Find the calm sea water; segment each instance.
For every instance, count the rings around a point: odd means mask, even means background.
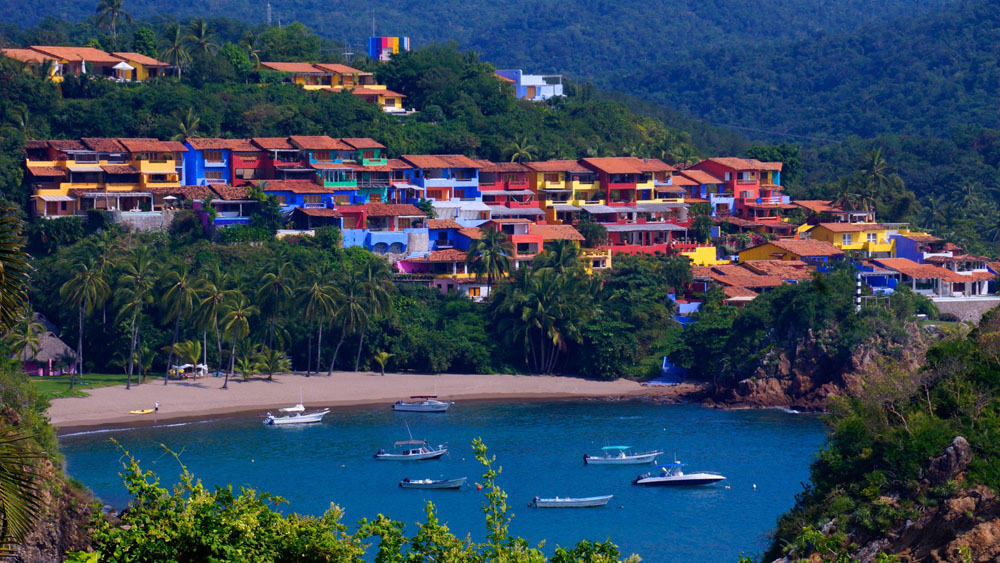
[[[120,478],[121,453],[110,440],[112,436],[140,460],[142,465],[174,483],[179,470],[176,462],[163,451],[161,444],[181,453],[181,462],[206,483],[243,485],[286,497],[291,503],[284,509],[317,516],[334,503],[345,508],[347,523],[382,513],[409,523],[422,521],[425,502],[432,499],[442,520],[460,537],[485,538],[485,524],[480,510],[484,497],[472,488],[456,491],[402,490],[396,485],[401,478],[468,477],[471,484],[483,473],[472,454],[471,439],[481,436],[504,470],[498,482],[508,493],[513,516],[511,531],[535,543],[546,540],[545,552],[586,539],[612,539],[627,553],[638,553],[646,561],[735,561],[739,555],[760,553],[779,515],[791,506],[825,433],[818,417],[771,411],[721,411],[690,405],[659,405],[643,402],[531,402],[507,404],[485,403],[455,405],[447,414],[394,413],[388,407],[339,410],[328,414],[322,424],[295,428],[264,427],[257,416],[162,427],[72,435],[61,438],[69,473],[114,507],[123,507],[129,499]],[[723,485],[688,489],[642,488],[629,484],[644,466],[611,467],[582,465],[584,452],[596,453],[607,443],[661,449],[689,464],[689,469],[719,471],[729,478]],[[450,455],[440,460],[415,462],[375,461],[371,454],[407,436],[407,422],[416,437],[450,444]],[[604,508],[539,510],[525,506],[535,496],[589,496],[614,494],[611,503]]]

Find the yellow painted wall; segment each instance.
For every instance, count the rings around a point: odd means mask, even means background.
[[[721,260],[717,258],[717,249],[713,246],[697,247],[692,252],[681,252],[681,255],[688,257],[694,265],[705,266],[728,264],[729,260]]]
[[[739,258],[740,262],[752,260],[799,260],[802,258],[795,254],[778,248],[769,243],[766,243],[760,246],[739,252]]]

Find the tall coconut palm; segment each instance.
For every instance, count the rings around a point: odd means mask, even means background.
[[[511,162],[516,162],[531,161],[537,159],[538,147],[530,143],[526,137],[522,137],[510,143],[507,147],[506,152],[509,153]]]
[[[260,38],[258,34],[252,32],[248,32],[239,43],[246,50],[249,57],[255,64],[255,67],[260,65],[260,51],[259,47],[260,43]]]
[[[167,384],[169,372],[174,355],[174,348],[178,341],[181,323],[193,309],[194,303],[198,297],[198,292],[195,279],[190,273],[187,267],[183,265],[176,265],[174,269],[170,270],[164,278],[166,289],[161,300],[161,306],[167,311],[164,318],[168,323],[171,319],[175,323],[171,347],[168,355],[164,385]]]
[[[117,28],[119,21],[123,21],[132,22],[131,14],[123,9],[123,0],[100,0],[96,6],[97,20],[99,27],[104,28],[110,28],[113,41],[117,46]]]
[[[222,388],[227,390],[229,378],[233,375],[235,364],[235,356],[237,343],[248,336],[250,331],[249,319],[259,313],[259,309],[255,305],[251,305],[242,292],[234,290],[224,304],[224,314],[222,320],[223,331],[231,341],[230,362]]]
[[[179,117],[177,123],[177,133],[171,137],[171,140],[178,141],[182,141],[187,138],[197,138],[203,136],[198,129],[200,122],[200,118],[194,113],[193,108],[189,107],[184,115]]]
[[[180,80],[183,65],[190,61],[191,57],[190,53],[187,48],[184,32],[179,24],[174,23],[169,25],[165,31],[165,38],[160,56],[165,62],[174,67],[176,73],[176,77]]]
[[[215,54],[218,50],[218,45],[213,42],[214,35],[205,19],[200,18],[191,22],[188,26],[188,32],[184,39],[191,47],[193,52],[203,55],[210,55]]]
[[[348,268],[339,284],[339,293],[340,297],[334,315],[340,321],[341,334],[333,355],[327,375],[331,376],[341,347],[347,335],[357,331],[367,323],[368,311],[366,304],[365,276],[359,267],[353,266]]]
[[[141,317],[145,307],[153,301],[152,290],[156,282],[155,262],[152,253],[146,245],[140,245],[133,250],[123,266],[123,272],[119,280],[123,289],[120,291],[121,301],[118,318],[119,322],[128,322],[130,329],[130,349],[128,358],[127,381],[126,390],[131,388],[131,378],[134,372],[137,358],[136,351],[140,338]]]
[[[300,306],[307,324],[315,329],[317,335],[315,372],[320,371],[323,327],[333,314],[335,303],[334,293],[336,289],[325,281],[323,275],[312,268],[307,275],[306,282],[300,289]],[[310,339],[309,358],[307,365],[307,374],[312,373],[311,340]]]
[[[559,274],[577,270],[580,266],[580,258],[581,254],[579,245],[575,241],[565,240],[556,240],[545,243],[545,250],[536,257],[533,262],[532,267],[536,269],[541,269],[545,268],[550,269]]]
[[[377,260],[369,260],[363,270],[364,274],[363,293],[363,303],[366,309],[366,314],[363,318],[359,328],[360,336],[354,371],[358,372],[365,333],[369,321],[388,315],[391,311],[391,302],[390,293],[392,285],[390,272],[385,261]]]
[[[260,277],[256,294],[256,303],[260,306],[267,323],[267,337],[266,346],[270,348],[274,346],[274,340],[275,326],[279,317],[283,312],[285,304],[289,302],[293,294],[294,281],[292,277],[292,263],[285,261],[272,270],[264,272]]]
[[[502,232],[492,229],[481,229],[481,236],[469,248],[466,258],[466,263],[476,275],[478,279],[486,278],[489,291],[491,291],[495,281],[504,277],[511,269],[513,250],[513,245]]]
[[[220,329],[219,319],[223,309],[223,304],[232,291],[226,288],[228,277],[217,268],[209,271],[209,277],[200,279],[196,282],[199,298],[199,314],[198,323],[203,332],[210,330],[215,332],[217,347],[217,361],[220,368],[223,360],[222,351],[222,333]]]
[[[862,195],[872,201],[879,201],[888,189],[895,187],[898,182],[898,177],[893,173],[893,169],[886,160],[881,147],[876,147],[866,154],[865,159],[857,173],[858,180],[862,191]]]
[[[28,356],[32,356],[36,355],[41,345],[40,337],[45,329],[44,325],[34,320],[33,315],[30,310],[24,310],[23,314],[20,320],[13,325],[7,333],[5,338],[10,349],[19,357],[26,352]]]
[[[78,335],[76,353],[77,372],[82,374],[84,365],[83,338],[84,321],[85,317],[91,315],[96,307],[103,304],[111,294],[109,286],[103,275],[101,268],[92,258],[76,265],[76,274],[60,287],[60,296],[78,309]],[[70,391],[74,388],[76,372],[70,378]]]
[[[5,331],[18,321],[27,304],[27,290],[29,275],[29,267],[26,255],[23,250],[23,240],[21,234],[22,223],[17,217],[17,212],[12,205],[0,205],[0,267],[0,326],[0,332]]]

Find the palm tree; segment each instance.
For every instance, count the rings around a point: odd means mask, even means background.
[[[222,362],[222,335],[219,324],[219,319],[223,304],[231,292],[224,287],[230,279],[217,266],[209,270],[209,278],[201,278],[196,282],[199,298],[199,316],[198,323],[200,328],[205,332],[210,329],[214,330],[217,343],[217,362],[221,368]]]
[[[98,305],[102,305],[110,295],[110,288],[105,279],[100,267],[92,258],[75,266],[77,273],[60,287],[60,296],[78,309],[78,340],[76,350],[77,372],[82,374],[84,357],[83,348],[83,339],[84,319],[91,314]],[[71,376],[70,385],[70,391],[74,388],[76,372]]]
[[[45,330],[44,325],[34,320],[31,311],[25,310],[20,321],[17,322],[6,335],[7,344],[17,357],[20,357],[26,350],[32,358],[36,355],[41,345],[40,336]]]
[[[545,244],[545,250],[536,257],[533,261],[532,267],[536,269],[548,268],[560,274],[575,270],[580,267],[580,247],[576,242],[564,239],[547,242]]]
[[[202,355],[202,343],[196,340],[189,340],[178,342],[169,348],[172,354],[177,357],[180,362],[197,365]]]
[[[511,270],[511,262],[513,254],[513,245],[502,232],[492,229],[481,229],[481,236],[469,248],[466,258],[466,265],[471,267],[478,279],[486,278],[489,291],[492,291],[494,281],[501,278]]]
[[[124,272],[120,277],[120,284],[124,287],[121,291],[122,303],[119,313],[119,321],[129,322],[131,339],[128,360],[127,382],[126,389],[130,389],[131,383],[131,377],[134,372],[136,359],[136,352],[139,336],[141,315],[145,306],[153,301],[152,290],[156,282],[154,257],[147,246],[141,245],[134,249],[123,267]]]
[[[178,118],[177,127],[178,133],[172,136],[170,140],[177,141],[182,141],[187,138],[196,138],[204,136],[198,130],[200,123],[200,118],[194,114],[193,108],[189,107],[185,115]]]
[[[29,267],[26,255],[23,251],[23,241],[21,235],[21,223],[13,206],[9,205],[0,205],[0,268],[0,327],[0,332],[6,331],[19,320],[27,305],[27,291],[29,276]]]
[[[662,152],[661,157],[671,163],[680,167],[686,167],[699,162],[700,158],[695,148],[690,143],[680,143]]]
[[[174,23],[169,25],[164,32],[166,37],[160,57],[166,62],[175,68],[177,78],[180,79],[183,65],[190,61],[191,57],[186,45],[185,37],[179,24]]]
[[[244,381],[248,381],[249,377],[259,372],[259,365],[254,356],[245,356],[236,361],[236,369],[242,376]]]
[[[32,121],[30,112],[25,104],[17,104],[8,109],[7,117],[9,122],[29,140],[35,138],[35,128]],[[45,62],[51,64],[51,60]]]
[[[510,162],[517,162],[530,161],[536,158],[538,151],[538,147],[528,142],[527,137],[522,137],[510,143],[506,150],[510,155]]]
[[[166,369],[168,375],[171,366],[174,354],[173,352],[179,337],[181,321],[193,307],[194,303],[198,296],[198,291],[193,278],[186,266],[179,265],[176,269],[172,269],[166,274],[165,279],[167,288],[162,297],[161,304],[166,310],[165,321],[174,320],[175,324],[172,342],[168,356]],[[169,378],[165,376],[163,385],[166,385]]]
[[[881,147],[876,147],[866,154],[865,160],[857,172],[858,180],[862,191],[862,195],[872,201],[878,201],[885,192],[896,183],[896,178],[891,167],[884,157]]]
[[[321,362],[321,351],[323,327],[334,312],[335,303],[334,296],[336,289],[324,281],[323,273],[314,269],[310,269],[307,275],[308,282],[300,291],[301,298],[300,302],[304,317],[310,327],[314,326],[317,334],[316,365],[316,372],[319,373]],[[309,359],[307,365],[307,375],[312,372],[311,339],[309,349]]]
[[[204,55],[211,55],[218,51],[218,45],[212,42],[213,34],[204,17],[191,22],[188,26],[188,33],[183,39],[191,45],[194,52]]]
[[[263,314],[267,320],[267,339],[266,346],[270,348],[274,346],[273,342],[276,322],[283,310],[285,304],[289,302],[293,294],[293,280],[291,274],[291,263],[286,261],[273,270],[265,272],[260,278],[258,290],[256,294],[256,301],[261,308]]]
[[[363,301],[366,311],[359,328],[360,336],[354,371],[358,371],[365,332],[369,321],[390,314],[391,308],[390,289],[392,285],[390,272],[386,262],[379,260],[369,260],[364,268]]]
[[[222,325],[224,333],[231,340],[230,363],[222,388],[227,390],[229,377],[233,374],[235,363],[235,354],[237,343],[249,335],[249,319],[260,312],[256,306],[250,304],[242,293],[237,290],[231,293],[224,306],[224,315],[222,319]]]
[[[340,297],[338,301],[338,305],[334,313],[334,317],[340,319],[341,335],[333,355],[327,375],[331,377],[341,347],[347,335],[357,331],[367,323],[368,311],[365,301],[365,281],[362,271],[356,266],[349,266],[339,286]]]
[[[284,353],[273,350],[268,347],[264,347],[255,357],[260,372],[268,375],[268,380],[272,382],[274,373],[286,372],[290,370],[291,366],[290,362]]]
[[[98,26],[102,28],[108,27],[111,31],[113,41],[117,46],[117,26],[120,19],[131,23],[132,19],[131,14],[123,9],[123,0],[100,0],[97,5],[96,9]]]
[[[374,354],[373,359],[379,364],[380,370],[380,375],[384,377],[385,373],[385,367],[388,361],[393,355],[393,354],[383,351],[379,351]]]
[[[260,66],[260,51],[258,47],[260,42],[259,35],[249,31],[243,38],[240,43],[241,46],[245,48],[250,59],[255,62],[255,67]]]
[[[19,433],[15,430],[8,429],[0,437],[0,490],[2,494],[0,505],[0,556],[7,557],[13,556],[13,546],[24,539],[32,530],[36,515],[41,512],[43,494],[41,485],[44,481],[38,472],[38,461],[44,458],[44,454],[32,450],[30,445],[32,436]]]

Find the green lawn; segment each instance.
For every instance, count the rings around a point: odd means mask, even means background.
[[[125,385],[127,377],[123,374],[93,374],[84,374],[82,377],[78,376],[73,392],[69,391],[70,375],[41,377],[32,375],[30,379],[38,390],[49,399],[68,397],[80,397],[87,396],[86,390],[101,387],[117,385]],[[155,376],[147,377],[147,382],[151,383],[159,378]],[[133,385],[137,381],[133,375]]]

